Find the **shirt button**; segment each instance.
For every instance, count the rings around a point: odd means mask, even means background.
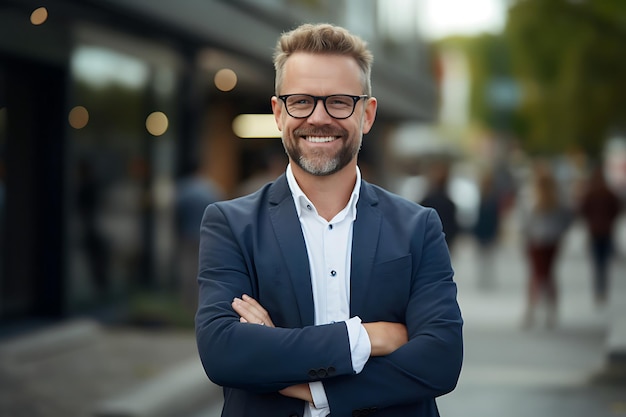
[[[328,227],[330,231],[331,230],[333,229],[333,225],[331,224],[330,223]]]
[[[330,273],[331,276],[334,277],[338,274],[337,273],[335,270],[331,270]]]
[[[308,210],[312,210],[312,206],[309,204],[308,203],[306,207]]]

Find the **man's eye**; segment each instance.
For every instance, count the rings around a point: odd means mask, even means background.
[[[330,100],[330,104],[334,106],[350,106],[352,105],[352,101],[344,98],[334,98]]]
[[[290,105],[296,105],[298,106],[309,105],[313,102],[312,101],[310,98],[306,97],[293,97],[290,101]]]

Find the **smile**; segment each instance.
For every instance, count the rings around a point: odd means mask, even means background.
[[[325,143],[330,142],[338,138],[334,136],[318,137],[320,136],[306,136],[305,139],[306,141],[314,143]]]

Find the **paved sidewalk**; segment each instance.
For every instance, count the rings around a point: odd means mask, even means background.
[[[204,375],[198,359],[193,331],[105,327],[92,320],[75,320],[0,343],[0,417],[178,417],[199,408],[219,394],[218,390]]]
[[[586,246],[586,234],[580,225],[575,225],[568,235],[560,254],[557,271],[560,292],[558,325],[553,329],[547,329],[541,319],[532,329],[526,330],[521,327],[525,304],[527,268],[519,241],[513,236],[504,239],[494,258],[494,280],[492,288],[484,289],[479,286],[480,257],[474,244],[467,238],[453,257],[459,291],[459,300],[465,320],[465,359],[462,374],[456,391],[438,400],[442,416],[519,417],[525,416],[544,417],[562,416],[577,417],[603,417],[626,416],[626,385],[597,382],[607,367],[607,338],[610,331],[614,312],[611,305],[600,309],[594,305],[591,290],[591,269]],[[613,264],[612,275],[613,280],[626,280],[626,260],[622,258]],[[624,292],[616,292],[611,295],[620,299],[626,296]]]

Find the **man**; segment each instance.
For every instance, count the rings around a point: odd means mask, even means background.
[[[249,196],[208,206],[202,221],[199,274],[200,297],[196,321],[197,343],[208,378],[224,387],[224,417],[357,416],[439,416],[434,399],[454,389],[462,363],[462,321],[456,298],[456,287],[441,224],[434,210],[409,202],[361,179],[356,160],[363,136],[373,125],[378,101],[371,95],[370,77],[372,57],[364,42],[341,28],[325,24],[302,26],[280,37],[275,55],[276,93],[270,103],[290,162],[284,175]]]

